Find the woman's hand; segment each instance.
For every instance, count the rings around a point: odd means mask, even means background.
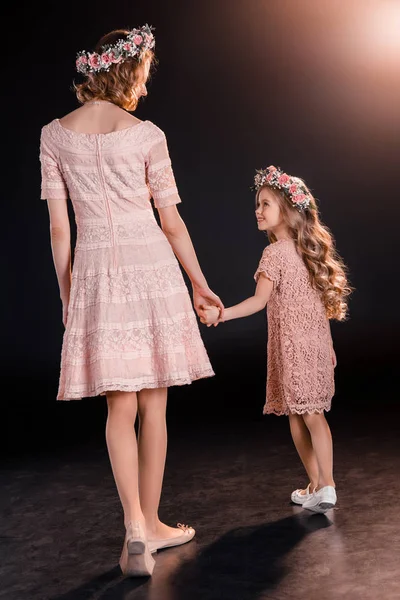
[[[205,324],[209,327],[212,325],[217,326],[220,321],[220,309],[215,306],[205,306],[201,311],[201,315],[200,319],[201,323]]]
[[[63,300],[62,307],[62,321],[65,328],[66,328],[67,324],[68,314],[68,302],[64,301]]]
[[[224,306],[222,302],[218,296],[207,287],[202,288],[198,287],[193,287],[193,301],[196,312],[200,319],[202,318],[204,309],[208,307],[217,307],[220,320],[222,320],[224,315]]]

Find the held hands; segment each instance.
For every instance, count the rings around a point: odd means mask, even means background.
[[[221,318],[223,318],[224,312],[224,306],[222,302],[219,297],[215,294],[207,287],[202,288],[200,287],[193,287],[193,299],[194,307],[199,318],[201,319],[203,315],[203,310],[207,307],[214,307],[218,308],[220,312]]]
[[[216,327],[221,321],[221,312],[219,308],[215,306],[204,306],[199,314],[201,323],[206,324],[208,328],[213,325]]]
[[[224,317],[224,306],[220,298],[207,287],[201,287],[193,286],[193,301],[196,312],[201,322],[210,326],[214,323],[215,327]],[[212,322],[208,322],[209,318]]]

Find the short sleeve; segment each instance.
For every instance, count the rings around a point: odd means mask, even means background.
[[[278,255],[270,245],[265,248],[262,256],[257,270],[254,277],[257,282],[261,273],[265,274],[267,278],[274,282],[275,286],[279,284],[281,277],[281,262]]]
[[[159,135],[153,144],[148,154],[146,164],[147,183],[156,208],[162,208],[180,203],[181,201],[177,188],[172,168],[168,150],[166,138],[161,130]]]
[[[40,151],[41,173],[42,178],[41,185],[41,199],[68,199],[68,190],[60,169],[58,157],[51,143],[48,139],[48,134],[46,134],[45,130],[42,130],[40,145]]]

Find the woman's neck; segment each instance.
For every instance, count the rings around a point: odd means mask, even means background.
[[[84,106],[97,105],[113,105],[115,104],[111,102],[106,100],[97,99],[93,99],[84,103]]]

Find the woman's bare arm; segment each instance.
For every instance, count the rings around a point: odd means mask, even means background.
[[[176,205],[158,209],[162,228],[174,252],[183,268],[187,274],[192,284],[193,290],[193,298],[196,311],[199,312],[203,306],[212,305],[219,307],[223,315],[224,307],[219,297],[212,292],[208,286],[206,279],[202,271],[188,231],[185,224],[178,211]]]
[[[71,254],[70,225],[67,204],[67,200],[53,199],[47,199],[50,221],[50,235],[53,260],[55,268],[60,292],[60,296],[63,306],[63,320],[66,326],[67,312],[70,294],[71,282]]]

